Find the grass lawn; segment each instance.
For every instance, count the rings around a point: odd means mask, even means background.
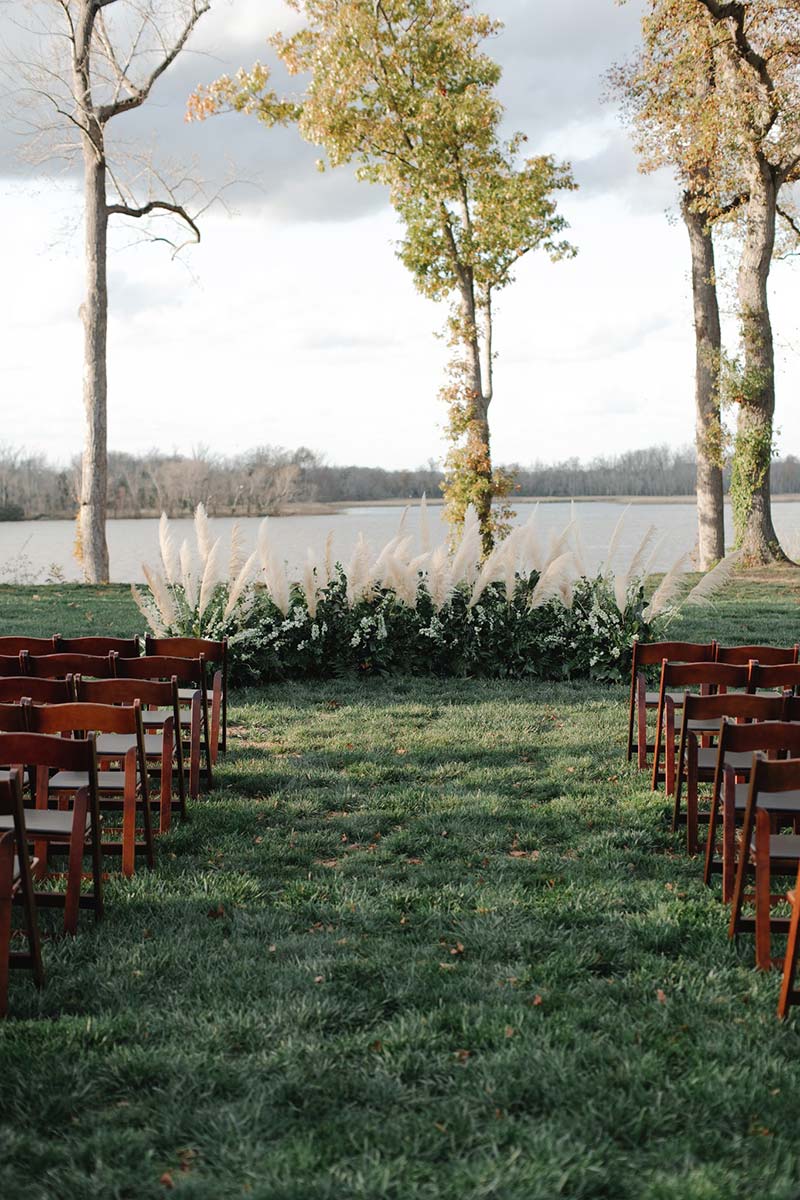
[[[625,689],[584,685],[391,679],[284,686],[238,694],[232,713],[232,745],[213,792],[162,842],[156,871],[109,884],[106,920],[44,946],[48,987],[39,995],[22,973],[11,980],[14,1018],[0,1028],[0,1195],[5,1200],[145,1200],[170,1194],[207,1200],[254,1196],[262,1200],[549,1200],[554,1197],[624,1200],[797,1200],[800,1190],[796,1111],[800,1102],[800,1012],[782,1028],[774,1017],[779,977],[754,973],[751,943],[728,944],[723,907],[668,830],[665,800],[622,763]],[[0,632],[131,632],[139,627],[122,589],[0,589]],[[787,572],[761,584],[740,580],[714,611],[697,611],[672,627],[675,636],[795,642],[798,587]]]

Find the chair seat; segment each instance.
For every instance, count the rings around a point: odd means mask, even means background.
[[[791,864],[800,861],[800,835],[792,834],[772,834],[769,840],[769,855],[771,860],[788,860]],[[754,836],[750,845],[754,851],[756,840]]]
[[[718,718],[704,720],[702,719],[691,719],[686,724],[687,729],[694,732],[719,733],[722,719]]]
[[[87,773],[74,771],[58,771],[49,781],[50,790],[61,791],[75,791],[89,786],[89,778]],[[123,771],[100,770],[97,774],[99,792],[109,792],[122,793],[124,789],[125,775]]]
[[[748,752],[729,752],[724,754],[724,765],[732,767],[737,773],[749,774],[752,766],[753,754]],[[697,757],[699,770],[712,772],[716,769],[717,748],[707,748],[699,747]]]
[[[26,808],[24,812],[26,833],[32,838],[36,836],[45,837],[62,837],[67,838],[71,835],[73,820],[73,812],[69,811],[46,809],[32,809]],[[13,817],[9,815],[0,815],[0,832],[6,832],[13,828]],[[91,817],[87,811],[85,824],[86,830],[90,829]]]
[[[128,750],[137,748],[137,740],[135,734],[99,734],[96,741],[96,750],[98,757],[123,757]],[[163,749],[163,734],[145,734],[144,741],[144,751],[147,756],[159,756]]]
[[[758,806],[763,807],[770,811],[795,813],[800,811],[800,789],[781,793],[761,793],[764,802]],[[745,811],[747,804],[750,786],[746,783],[735,784],[734,804],[737,811]]]
[[[187,687],[185,688],[178,688],[178,694],[179,700],[190,701],[196,696],[200,696],[200,689],[195,687]]]
[[[684,692],[677,692],[669,691],[664,694],[671,698],[676,708],[682,708],[684,700]],[[646,705],[650,707],[658,707],[660,696],[659,692],[646,692],[645,699]]]
[[[143,723],[145,727],[151,727],[153,726],[162,727],[165,721],[173,716],[172,708],[160,708],[159,709],[145,710],[142,713]],[[180,725],[188,727],[191,725],[191,714],[185,710],[179,710]]]

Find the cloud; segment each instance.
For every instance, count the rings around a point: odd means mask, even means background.
[[[188,165],[193,174],[206,181],[209,194],[226,185],[226,198],[238,208],[259,208],[280,222],[303,220],[345,222],[387,206],[385,190],[357,182],[347,166],[322,175],[314,169],[320,150],[303,142],[294,129],[266,129],[256,118],[231,115],[189,125],[184,120],[187,97],[198,85],[261,59],[271,65],[278,90],[295,87],[267,45],[267,38],[278,29],[291,31],[298,19],[281,0],[232,0],[217,4],[199,24],[187,48],[158,83],[148,103],[139,110],[116,119],[108,126],[112,148],[122,158],[127,146],[152,147],[157,162]],[[585,130],[594,125],[605,126],[608,144],[587,158],[577,158],[581,183],[588,192],[609,191],[646,207],[663,206],[663,190],[641,181],[623,134],[616,130],[609,142],[608,127],[614,123],[613,110],[601,102],[604,72],[636,45],[642,0],[634,0],[620,8],[605,0],[570,0],[532,4],[527,0],[486,0],[481,7],[504,22],[505,30],[487,47],[503,66],[500,94],[507,109],[507,128],[526,131],[536,151],[551,151],[574,160]],[[38,40],[25,35],[0,0],[0,27],[12,78],[14,57],[26,57]],[[20,134],[9,121],[0,123],[0,174],[19,175],[32,170],[19,160]],[[51,25],[58,18],[55,8],[42,9]]]

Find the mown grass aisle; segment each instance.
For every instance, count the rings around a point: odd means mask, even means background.
[[[607,1197],[646,1200],[797,1196],[798,1022],[781,1029],[773,1017],[778,978],[755,975],[750,945],[728,945],[723,909],[667,829],[664,800],[622,764],[623,692],[595,687],[397,680],[339,682],[240,695],[233,712],[232,747],[215,789],[161,845],[157,870],[110,886],[106,921],[71,941],[46,944],[47,989],[39,996],[22,976],[13,981],[12,1007],[20,1017],[0,1027],[3,1125],[0,1143],[0,1195],[9,1200],[255,1196],[265,1200]]]

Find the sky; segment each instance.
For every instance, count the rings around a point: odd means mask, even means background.
[[[295,17],[281,0],[214,0],[186,51],[157,85],[147,107],[112,124],[130,145],[151,147],[168,164],[186,163],[226,198],[202,218],[202,241],[174,261],[167,246],[142,241],[139,230],[118,221],[109,256],[109,447],[116,450],[189,452],[199,447],[231,455],[259,445],[310,446],[332,463],[412,467],[443,457],[443,409],[437,397],[448,353],[440,336],[446,309],[419,296],[394,250],[400,231],[382,189],[355,181],[348,167],[320,175],[313,167],[320,150],[303,143],[295,130],[268,130],[254,119],[232,114],[199,124],[184,123],[186,97],[198,84],[271,55],[265,40],[277,30],[291,31]],[[604,72],[636,47],[642,0],[619,7],[611,0],[484,0],[480,7],[506,24],[489,48],[504,69],[500,88],[508,129],[527,132],[529,149],[570,160],[580,190],[559,201],[579,252],[575,260],[553,264],[543,255],[528,255],[496,303],[496,379],[491,415],[495,461],[524,463],[593,457],[656,444],[686,446],[693,440],[693,335],[687,236],[674,211],[675,186],[667,172],[642,177],[614,106],[604,98]],[[5,118],[0,129],[0,414],[0,441],[63,462],[80,451],[82,439],[82,208],[77,174],[57,164],[35,167],[21,160],[19,125]],[[800,406],[792,404],[800,378],[796,267],[790,262],[775,264],[771,286],[778,358],[778,446],[782,454],[800,452]],[[0,0],[0,52],[6,61],[6,112],[19,61],[30,45],[16,23],[20,5]]]

